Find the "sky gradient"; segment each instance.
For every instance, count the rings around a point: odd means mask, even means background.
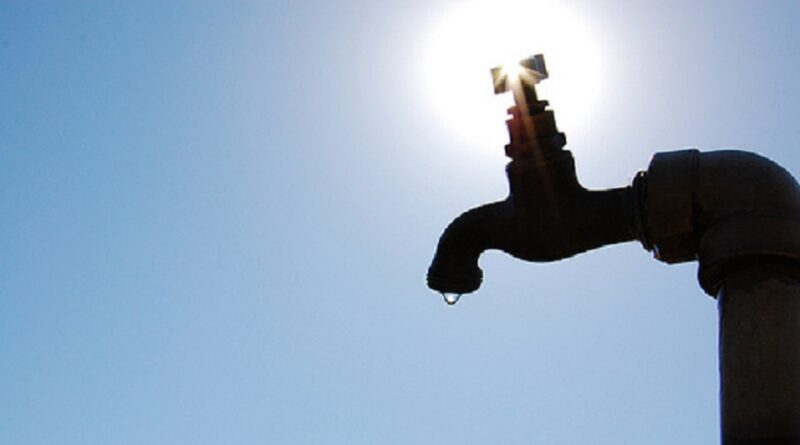
[[[705,444],[718,442],[717,305],[696,285],[696,264],[664,266],[635,243],[612,246],[554,264],[528,264],[494,251],[481,257],[485,285],[450,308],[425,286],[424,276],[441,230],[461,211],[506,196],[502,143],[478,148],[463,143],[432,109],[420,74],[431,32],[458,2],[412,0],[379,2],[46,2],[0,1],[0,444],[615,444]],[[587,21],[598,33],[605,78],[586,120],[560,119],[558,96],[548,97],[575,156],[580,180],[590,189],[623,186],[659,151],[684,148],[753,150],[800,174],[800,30],[800,3],[793,1],[607,1],[558,2]]]

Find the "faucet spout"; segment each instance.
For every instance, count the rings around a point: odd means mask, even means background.
[[[481,286],[483,274],[478,264],[479,256],[486,250],[499,247],[501,243],[497,236],[502,232],[502,227],[510,227],[513,213],[510,201],[506,200],[477,207],[462,214],[450,223],[440,238],[434,258],[428,270],[427,281],[429,287],[442,293],[464,294],[476,291]]]

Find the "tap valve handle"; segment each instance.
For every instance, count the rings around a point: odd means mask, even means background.
[[[516,107],[521,114],[534,115],[543,112],[548,105],[547,101],[539,100],[534,86],[541,81],[548,78],[548,74],[543,55],[537,54],[516,62],[492,68],[491,72],[495,94],[500,94],[512,90]]]
[[[521,60],[517,63],[512,63],[495,67],[491,69],[491,73],[493,80],[495,94],[500,94],[509,91],[509,84],[513,85],[520,84],[533,86],[543,80],[548,78],[548,74],[544,58],[542,54],[537,54]],[[511,81],[509,83],[509,77],[511,77]]]

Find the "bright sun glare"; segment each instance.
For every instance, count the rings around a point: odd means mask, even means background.
[[[427,40],[421,74],[426,96],[433,111],[458,142],[495,157],[508,139],[504,122],[505,110],[513,103],[509,93],[500,97],[494,96],[489,69],[510,60],[517,61],[537,53],[544,54],[550,78],[536,86],[541,98],[549,100],[562,130],[568,132],[576,126],[585,125],[602,89],[604,74],[596,36],[583,19],[556,2],[512,0],[479,0],[465,3],[446,13],[434,26]]]
[[[518,77],[522,71],[520,64],[516,63],[516,61],[506,61],[502,66],[502,73],[506,76],[508,76],[508,79],[511,80]]]

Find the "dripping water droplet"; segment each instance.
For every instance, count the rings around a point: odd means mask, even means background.
[[[462,294],[450,293],[442,293],[445,302],[449,305],[453,305],[458,302]]]

